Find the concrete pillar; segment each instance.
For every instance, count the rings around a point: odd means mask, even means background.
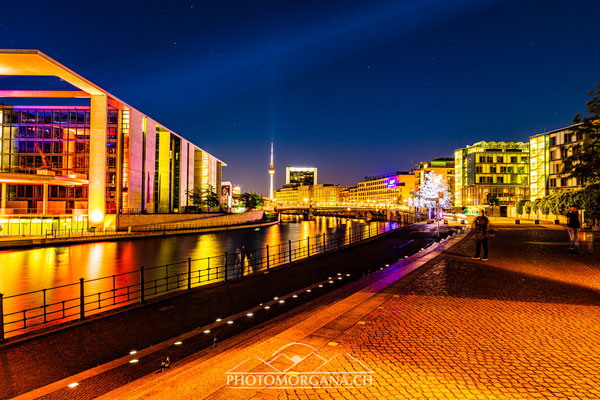
[[[47,215],[48,203],[48,182],[44,182],[43,185],[43,202],[42,213],[43,215]]]
[[[88,213],[90,226],[102,226],[105,217],[106,193],[106,144],[107,140],[106,136],[107,122],[107,96],[102,94],[91,96],[90,105],[90,149],[89,172],[89,186]]]
[[[7,197],[7,186],[6,182],[1,183],[0,204],[0,214],[4,214],[5,213]]]

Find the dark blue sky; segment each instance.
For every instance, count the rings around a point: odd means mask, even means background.
[[[583,111],[588,91],[600,81],[599,0],[554,1],[452,0],[384,1],[228,1],[193,1],[63,2],[5,2],[0,13],[0,48],[37,48],[229,163],[223,176],[245,189],[267,194],[269,146],[271,138],[275,140],[276,187],[283,185],[285,165],[318,166],[320,182],[351,185],[366,176],[410,168],[411,163],[451,155],[455,149],[480,140],[525,140],[532,134],[569,125],[575,113]],[[0,78],[0,88],[15,83]]]

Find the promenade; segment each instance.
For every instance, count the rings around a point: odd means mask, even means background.
[[[125,309],[102,318],[92,317],[82,323],[73,323],[65,329],[27,340],[0,345],[0,399],[22,395],[26,398],[93,398],[157,370],[163,357],[169,354],[176,363],[217,341],[217,349],[226,338],[239,333],[290,310],[300,310],[314,299],[323,299],[322,295],[357,279],[383,266],[415,253],[433,242],[435,231],[433,226],[418,224],[393,231],[388,234],[331,252],[273,269],[267,274],[259,274],[243,279],[178,293],[144,305]],[[81,384],[77,390],[71,390],[66,387],[75,380]],[[261,308],[261,303],[270,303],[270,309]],[[283,304],[272,299],[276,298],[286,299]],[[139,363],[129,364],[131,359],[138,359]],[[343,297],[345,293],[337,293],[335,298]],[[233,317],[235,324],[225,323]],[[245,317],[247,313],[254,313],[252,318]],[[173,345],[182,341],[185,345]],[[203,333],[208,329],[210,334]]]
[[[600,259],[598,249],[589,245],[579,254],[568,254],[565,229],[547,226],[499,226],[497,236],[490,240],[490,259],[486,262],[471,259],[473,244],[470,238],[447,244],[438,252],[393,265],[337,290],[342,296],[317,299],[295,314],[284,315],[206,350],[177,361],[164,373],[148,375],[106,394],[100,398],[189,399],[353,399],[373,398],[396,399],[585,399],[600,398]],[[309,345],[327,360],[337,355],[335,367],[341,372],[356,371],[355,358],[371,372],[372,384],[361,388],[343,388],[279,389],[272,387],[234,390],[228,383],[226,371],[260,372],[262,368],[256,358],[267,360],[280,349],[293,342]],[[306,357],[305,347],[297,344],[286,349],[285,355],[294,360]]]

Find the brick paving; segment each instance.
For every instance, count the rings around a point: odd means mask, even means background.
[[[270,273],[167,298],[103,318],[93,318],[85,323],[27,341],[0,346],[0,399],[13,397],[125,356],[133,349],[140,351],[179,335],[215,321],[216,317],[223,317],[237,313],[273,298],[310,285],[338,272],[351,273],[351,280],[378,266],[396,261],[401,257],[412,254],[421,247],[432,242],[432,228],[421,225],[399,230],[377,240],[281,268]],[[160,360],[168,354],[176,361],[211,344],[213,335],[186,341],[186,345],[180,349],[169,348],[156,351],[141,358],[138,365],[125,364],[88,378],[87,392],[78,388],[77,392],[62,389],[48,395],[47,398],[92,398],[155,371],[160,364]],[[253,322],[222,327],[212,333],[218,336],[219,343],[227,337],[236,334],[276,315],[275,308],[265,315],[257,314]],[[282,311],[298,305],[290,301],[277,307]]]
[[[124,396],[135,398],[301,399],[559,399],[600,399],[600,260],[598,248],[578,254],[568,254],[565,231],[548,227],[502,227],[490,244],[490,261],[471,260],[473,244],[469,237],[430,261],[410,276],[393,284],[371,299],[378,297],[381,301],[348,306],[346,312],[360,320],[333,316],[330,323],[316,329],[322,316],[332,312],[316,309],[291,318],[284,333],[262,334],[259,339],[240,341],[221,353],[208,354],[161,377],[133,383],[105,396]],[[323,356],[347,353],[357,358],[374,372],[372,386],[358,389],[283,389],[238,390],[227,387],[220,365],[232,358],[239,359],[265,348],[302,336],[301,329],[305,330],[304,339],[317,347]],[[345,371],[355,370],[355,365],[342,356],[335,367]],[[314,329],[304,322],[314,319]]]

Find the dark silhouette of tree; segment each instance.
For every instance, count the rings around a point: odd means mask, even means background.
[[[579,113],[575,116],[573,121],[576,125],[572,129],[573,134],[583,138],[583,141],[572,145],[564,144],[561,147],[561,151],[566,151],[567,155],[563,160],[563,172],[568,173],[570,177],[579,179],[583,186],[596,183],[600,183],[600,83],[589,94],[591,98],[586,104],[588,116],[584,117]]]

